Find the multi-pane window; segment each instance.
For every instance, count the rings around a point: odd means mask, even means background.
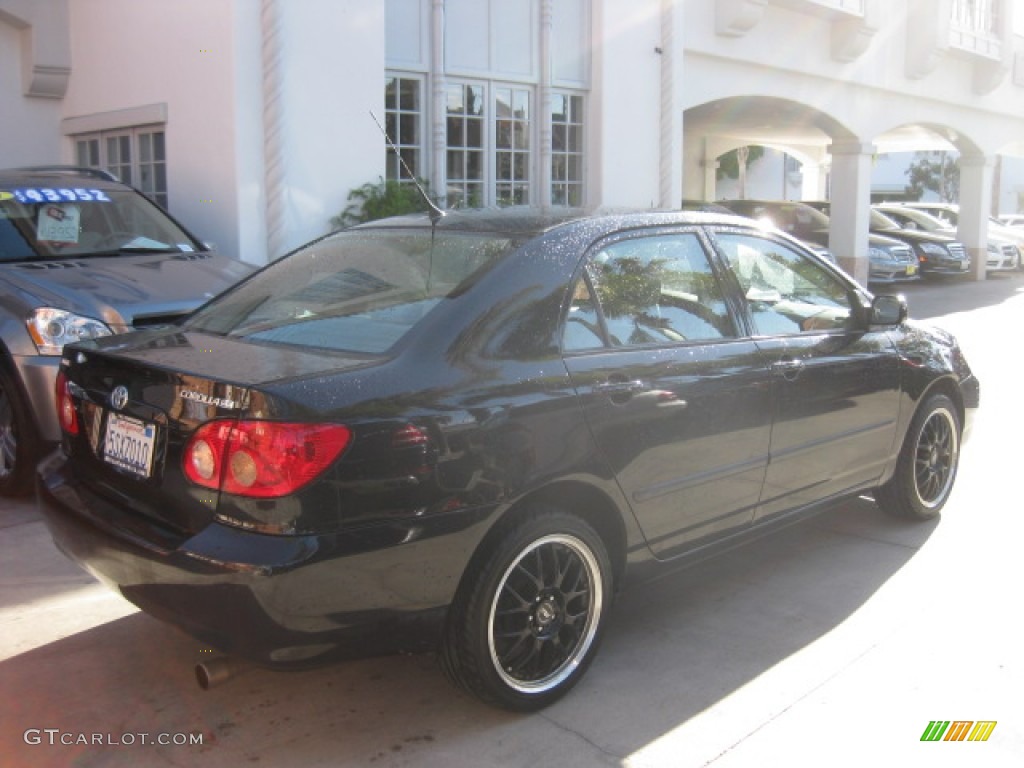
[[[483,85],[453,84],[447,88],[447,156],[446,161],[448,206],[477,207],[485,204],[485,95]]]
[[[552,201],[553,205],[578,206],[583,205],[583,98],[579,95],[555,93],[552,98],[551,126],[552,130]]]
[[[138,172],[136,186],[144,193],[166,208],[167,204],[167,177],[165,135],[163,131],[145,131],[136,133],[138,152],[138,160],[136,166]]]
[[[495,168],[496,200],[498,204],[522,205],[530,202],[530,90],[499,87],[495,89]]]
[[[125,183],[135,186],[165,208],[168,204],[165,132],[160,128],[148,126],[139,128],[75,136],[76,161],[78,165],[106,169]]]
[[[404,168],[390,146],[386,148],[386,177],[391,180],[410,181],[410,174],[418,178],[426,175],[421,160],[423,114],[421,88],[421,80],[413,78],[393,76],[386,78],[385,93],[385,109],[386,121],[385,126],[388,136],[397,149],[408,170]]]
[[[582,206],[584,201],[583,140],[584,114],[582,94],[554,93],[551,113],[541,117],[551,121],[552,143],[550,159],[536,151],[537,125],[534,100],[538,97],[533,86],[502,83],[447,82],[443,103],[446,143],[443,157],[431,156],[427,132],[432,118],[423,79],[416,75],[394,74],[385,78],[385,130],[409,169],[404,169],[390,146],[386,146],[386,179],[408,181],[411,174],[418,178],[431,178],[443,187],[434,191],[451,207],[534,204],[550,195],[550,203],[561,206]],[[550,191],[536,189],[540,161],[551,164],[552,182]]]

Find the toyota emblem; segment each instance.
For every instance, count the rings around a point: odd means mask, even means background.
[[[120,410],[124,408],[128,401],[128,391],[126,387],[122,385],[119,385],[112,390],[109,397],[109,402],[113,409]]]

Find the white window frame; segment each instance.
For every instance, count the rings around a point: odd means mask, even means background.
[[[124,128],[119,128],[69,135],[73,145],[73,155],[77,164],[107,170],[124,182],[137,188],[166,209],[169,201],[167,185],[167,136],[165,124],[151,124]],[[144,162],[142,158],[143,136],[163,135],[163,156],[160,160],[153,156],[151,141],[149,161]],[[130,157],[126,164],[119,156],[115,164],[108,150],[108,142],[128,138]],[[82,145],[97,141],[98,159],[82,156]],[[161,176],[157,169],[162,166],[162,188],[158,182]]]
[[[586,205],[586,178],[587,114],[586,93],[578,91],[559,88],[552,91],[552,112],[545,117],[552,130],[551,165],[551,187],[549,191],[551,204],[555,206],[567,206],[574,207]],[[570,107],[571,113],[566,121],[556,124],[565,127],[567,136],[572,127],[578,127],[578,147],[574,151],[568,147],[557,149],[555,144],[554,97],[565,97],[570,105],[578,98],[578,107]],[[577,159],[579,172],[577,177],[556,178],[555,171],[556,158],[564,158],[567,167],[573,157]],[[556,188],[565,187],[566,197],[564,202],[556,201]],[[574,187],[578,192],[578,199],[573,201],[569,193]]]
[[[419,179],[428,179],[430,174],[430,156],[427,138],[430,128],[426,79],[423,74],[388,70],[385,74],[385,95],[388,83],[393,80],[400,81],[412,81],[416,83],[418,91],[417,97],[418,109],[414,110],[403,109],[400,100],[400,88],[396,98],[396,109],[390,109],[385,98],[385,126],[390,140],[404,157],[412,172]],[[390,143],[386,140],[385,178],[403,183],[413,183],[395,155]],[[400,129],[401,119],[405,115],[416,115],[418,121],[417,142],[408,142]],[[414,151],[417,163],[408,163],[407,150]],[[399,127],[397,132],[391,130],[391,116]]]

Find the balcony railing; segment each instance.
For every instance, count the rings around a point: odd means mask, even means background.
[[[1001,59],[1002,34],[1000,12],[1001,0],[953,0],[951,9],[950,42],[951,47],[971,53],[994,59]]]

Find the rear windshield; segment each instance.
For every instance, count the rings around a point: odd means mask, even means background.
[[[185,252],[201,250],[200,246],[158,207],[142,195],[130,189],[26,186],[0,187],[0,262],[118,254],[122,252]]]
[[[384,354],[442,301],[467,289],[476,278],[515,244],[505,236],[401,230],[351,230],[317,242],[273,264],[202,309],[185,324],[187,329],[261,342],[373,354]]]

